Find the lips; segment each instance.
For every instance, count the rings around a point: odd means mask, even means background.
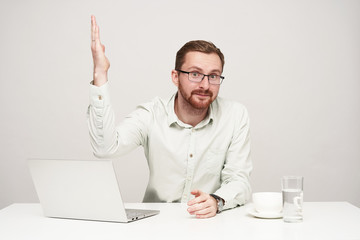
[[[192,92],[192,95],[196,95],[202,97],[210,97],[211,99],[212,95],[212,92],[208,91],[196,91],[196,90]]]
[[[210,95],[198,94],[193,94],[201,97],[210,97]]]

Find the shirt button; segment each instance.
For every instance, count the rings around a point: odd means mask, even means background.
[[[191,159],[193,156],[193,154],[192,154],[189,155]]]
[[[102,100],[102,96],[100,95],[98,95],[98,99],[101,100]]]

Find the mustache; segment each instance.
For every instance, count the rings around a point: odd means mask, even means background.
[[[211,97],[213,96],[213,93],[211,91],[207,90],[203,91],[205,90],[195,90],[191,92],[191,96],[192,95],[196,94],[207,95]]]

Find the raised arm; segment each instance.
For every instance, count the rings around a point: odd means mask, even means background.
[[[92,83],[96,86],[100,86],[107,82],[107,73],[110,66],[110,65],[109,61],[105,55],[105,47],[102,43],[101,45],[99,30],[99,26],[97,25],[95,16],[91,15],[91,48],[93,60],[94,67],[93,78],[94,82]]]
[[[106,158],[122,155],[127,153],[145,142],[149,122],[152,118],[148,107],[139,107],[131,114],[129,114],[116,128],[115,121],[115,115],[111,105],[107,81],[107,74],[110,64],[105,54],[105,47],[101,43],[99,35],[99,27],[96,22],[95,16],[91,16],[91,46],[94,68],[93,84],[89,84],[90,90],[90,103],[88,109],[88,124],[91,143],[95,156]]]

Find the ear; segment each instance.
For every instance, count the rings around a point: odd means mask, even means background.
[[[172,70],[171,74],[172,80],[172,81],[177,88],[179,85],[179,75],[177,71],[176,70]]]

